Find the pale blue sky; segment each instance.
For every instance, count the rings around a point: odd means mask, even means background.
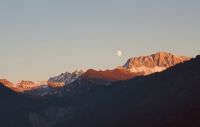
[[[101,69],[112,68],[124,64],[129,57],[141,55],[146,55],[161,51],[168,51],[178,55],[194,56],[200,53],[200,0],[0,0],[0,61],[0,78],[4,76],[12,81],[16,81],[21,79],[30,80],[45,80],[52,76],[59,74],[66,71],[72,71],[76,69],[83,69],[92,68]],[[123,51],[123,57],[117,57],[115,53],[119,49]]]

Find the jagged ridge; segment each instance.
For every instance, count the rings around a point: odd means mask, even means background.
[[[182,56],[177,56],[167,52],[159,52],[154,54],[153,54],[149,56],[143,56],[130,58],[123,67],[124,67],[132,72],[144,72],[145,75],[152,74],[150,73],[160,72],[179,63],[181,63],[187,61],[191,59],[190,57]]]

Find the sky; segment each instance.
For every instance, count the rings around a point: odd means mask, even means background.
[[[0,0],[0,78],[6,78],[14,82],[20,79],[37,81],[40,80],[46,80],[50,77],[67,71],[71,72],[77,69],[81,69],[85,70],[89,68],[102,69],[111,69],[124,64],[128,58],[136,56],[147,55],[160,51],[166,51],[178,55],[184,55],[194,57],[200,53],[200,0]],[[120,58],[116,54],[117,50],[121,50],[123,54]]]

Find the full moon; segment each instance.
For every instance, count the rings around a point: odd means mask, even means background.
[[[120,57],[122,56],[122,51],[120,50],[117,51],[117,56]]]

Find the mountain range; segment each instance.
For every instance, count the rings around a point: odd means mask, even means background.
[[[50,77],[47,81],[41,81],[37,82],[21,80],[16,83],[11,82],[6,79],[0,79],[0,83],[1,81],[6,86],[11,89],[17,92],[24,92],[31,93],[35,94],[31,91],[36,91],[42,95],[48,95],[48,92],[43,92],[47,90],[49,91],[53,91],[53,93],[57,93],[57,89],[53,90],[52,88],[61,88],[70,86],[70,84],[74,84],[77,80],[83,80],[81,79],[92,81],[98,83],[104,84],[108,84],[115,81],[124,80],[139,76],[148,75],[156,72],[160,72],[179,63],[187,61],[191,59],[190,57],[173,55],[173,54],[166,52],[159,52],[148,56],[133,57],[129,59],[128,60],[123,66],[118,66],[117,68],[110,70],[100,70],[100,71],[93,69],[89,69],[85,72],[81,70],[79,71],[77,70],[71,73],[67,72],[66,72],[54,77]]]
[[[77,71],[74,73],[63,73],[58,76],[52,77],[47,81],[41,83],[43,87],[34,88],[25,92],[18,91],[12,88],[13,84],[7,80],[1,80],[0,87],[0,98],[1,102],[0,109],[0,126],[5,127],[66,127],[80,127],[84,126],[91,127],[172,127],[196,127],[200,126],[200,95],[199,91],[200,87],[200,56],[194,58],[175,56],[169,53],[165,53],[161,52],[148,56],[130,58],[125,65],[112,70],[101,71],[89,70],[85,72]],[[42,97],[32,96],[27,96],[27,92],[33,95],[39,91],[44,93],[48,91],[55,94],[44,94],[47,95]],[[50,87],[49,83],[61,83],[62,86]],[[18,84],[35,84],[32,82],[27,82],[25,81]],[[161,71],[160,67],[165,68]],[[133,75],[128,78],[129,74]],[[141,69],[134,69],[137,67]],[[121,78],[114,78],[118,76]]]
[[[137,76],[148,75],[156,72],[160,72],[179,63],[184,62],[191,59],[190,57],[182,56],[177,56],[167,52],[160,52],[147,56],[134,57],[129,59],[128,60],[125,64],[125,65],[117,67],[116,69],[103,71],[98,71],[91,69],[90,69],[85,73],[84,78],[93,79],[98,79],[110,81],[126,80]]]

